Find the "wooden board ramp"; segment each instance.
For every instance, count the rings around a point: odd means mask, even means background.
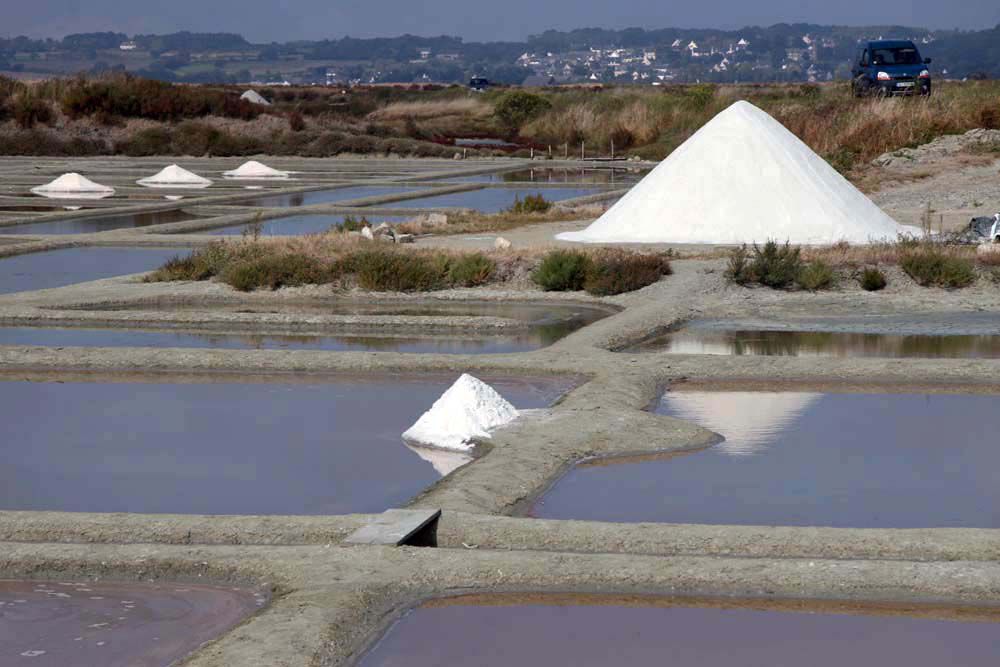
[[[441,509],[389,509],[377,517],[370,523],[357,530],[345,539],[345,544],[354,545],[426,546],[431,547],[437,546],[436,533],[438,520],[441,515]]]

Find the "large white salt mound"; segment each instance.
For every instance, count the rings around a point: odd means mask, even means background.
[[[44,185],[32,188],[30,192],[44,197],[58,199],[100,199],[113,195],[115,191],[112,187],[106,186],[96,183],[77,173],[67,173]]]
[[[137,180],[136,183],[145,187],[158,188],[205,188],[212,184],[211,180],[196,174],[177,165],[173,164],[163,169],[155,175]]]
[[[241,99],[259,105],[269,106],[272,104],[255,90],[249,89],[241,95]]]
[[[285,179],[289,176],[288,172],[274,169],[257,161],[248,161],[236,169],[224,172],[224,176],[229,179],[259,180],[266,179]]]
[[[899,225],[786,128],[762,110],[742,100],[720,113],[665,159],[603,215],[583,231],[558,234],[560,240],[594,243],[646,243],[737,244],[774,240],[799,244],[828,244],[843,240],[861,244],[876,240],[895,239],[899,233],[916,231]]]
[[[470,375],[463,374],[402,437],[412,444],[461,451],[471,451],[473,439],[489,437],[490,430],[513,421],[518,415],[517,409],[490,386]]]

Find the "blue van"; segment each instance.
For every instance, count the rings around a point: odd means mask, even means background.
[[[931,75],[927,66],[932,62],[930,58],[922,58],[915,44],[911,41],[891,41],[886,40],[864,42],[859,49],[852,68],[852,90],[856,97],[871,95],[931,95]]]

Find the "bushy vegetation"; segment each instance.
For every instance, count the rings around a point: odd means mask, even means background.
[[[494,261],[482,253],[472,253],[453,260],[449,267],[449,278],[451,283],[456,286],[467,287],[476,287],[486,284],[496,269],[496,265]]]
[[[545,213],[549,211],[553,204],[544,198],[540,192],[533,195],[526,195],[523,201],[519,196],[515,198],[514,203],[504,212],[518,215],[540,213]]]
[[[552,107],[552,102],[540,95],[520,90],[504,92],[494,105],[494,114],[501,124],[509,129],[516,130],[526,123]]]
[[[799,272],[796,278],[796,284],[801,288],[810,291],[815,291],[829,289],[836,285],[836,275],[833,268],[828,264],[821,260],[814,261],[805,263]]]
[[[926,244],[912,250],[905,251],[900,260],[900,266],[912,279],[922,286],[929,287],[958,288],[966,287],[975,282],[976,276],[975,267],[972,260],[952,254],[943,249]]]
[[[879,269],[872,267],[866,267],[860,275],[859,282],[862,288],[867,291],[880,291],[886,287],[888,282],[884,273]]]
[[[590,294],[598,296],[608,296],[633,291],[658,282],[662,276],[672,274],[672,268],[666,256],[657,254],[638,254],[616,249],[605,249],[595,253],[589,261],[583,285],[585,290]]]
[[[803,268],[800,249],[789,244],[779,245],[775,240],[768,240],[763,247],[755,244],[750,249],[745,245],[733,250],[730,255],[726,275],[728,280],[741,285],[758,284],[777,289],[788,288],[796,282]]]
[[[548,253],[532,274],[533,281],[545,291],[576,291],[582,289],[585,281],[589,263],[589,256],[581,251],[569,250],[555,250]]]
[[[603,249],[590,253],[571,250],[554,250],[546,254],[532,276],[533,281],[547,291],[571,291],[584,290],[596,296],[608,296],[636,290],[655,283],[664,275],[669,275],[672,271],[668,258],[659,254],[642,254],[616,249]]]

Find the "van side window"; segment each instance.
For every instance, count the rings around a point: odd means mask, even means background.
[[[862,53],[861,61],[861,65],[864,66],[868,66],[869,64],[868,53],[868,49],[864,49]]]

